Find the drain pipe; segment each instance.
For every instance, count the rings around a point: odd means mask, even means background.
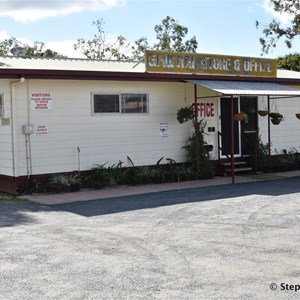
[[[19,80],[10,84],[11,90],[11,106],[12,114],[11,112],[12,118],[12,140],[13,160],[13,177],[18,177],[18,169],[17,152],[18,148],[17,141],[17,130],[16,125],[17,127],[16,112],[16,86],[24,83],[26,78],[22,77]]]

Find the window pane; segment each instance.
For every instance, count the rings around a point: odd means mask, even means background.
[[[94,95],[94,113],[119,113],[119,95]]]
[[[122,97],[122,113],[147,113],[148,109],[147,108],[147,95],[145,94],[123,94]]]

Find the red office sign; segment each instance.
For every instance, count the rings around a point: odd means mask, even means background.
[[[194,109],[197,116],[201,118],[205,117],[210,118],[208,117],[213,117],[215,116],[215,112],[214,103],[208,103],[210,102],[205,103],[206,102],[202,103],[194,103],[192,104]]]

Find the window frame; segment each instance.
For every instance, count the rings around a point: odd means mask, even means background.
[[[115,115],[136,115],[140,116],[143,115],[148,115],[149,113],[149,93],[139,92],[120,92],[116,93],[112,92],[104,93],[106,92],[93,92],[92,95],[92,108],[91,106],[92,111],[92,115],[106,115],[110,116]],[[118,96],[119,98],[119,111],[113,112],[95,112],[95,96],[99,96],[97,95],[112,96]],[[127,95],[140,95],[140,99],[143,99],[143,97],[146,97],[146,111],[136,112],[129,112],[123,111],[124,108],[123,104],[125,103],[126,99],[122,98]]]

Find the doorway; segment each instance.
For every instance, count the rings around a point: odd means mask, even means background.
[[[258,109],[258,105],[257,96],[240,96],[240,111],[244,111],[248,116],[248,122],[241,122],[241,151],[242,155],[250,155],[255,154],[255,143],[257,138],[258,126],[258,115],[257,111]]]
[[[223,97],[220,99],[221,107],[221,135],[222,133],[221,140],[221,156],[227,156],[231,154],[231,98],[229,97]],[[240,148],[239,141],[239,126],[238,122],[234,122],[234,142],[235,140],[234,149],[234,154],[237,155],[240,153],[239,148]],[[233,98],[233,109],[235,114],[238,113],[238,98],[234,97],[236,98]]]
[[[233,106],[234,114],[243,111],[248,115],[248,122],[243,121],[241,122],[234,122],[234,155],[236,156],[249,155],[254,154],[255,149],[255,145],[253,142],[256,138],[258,128],[257,105],[257,96],[242,96],[238,97],[233,97]],[[220,100],[221,124],[221,157],[227,156],[231,154],[231,97],[221,97]]]

